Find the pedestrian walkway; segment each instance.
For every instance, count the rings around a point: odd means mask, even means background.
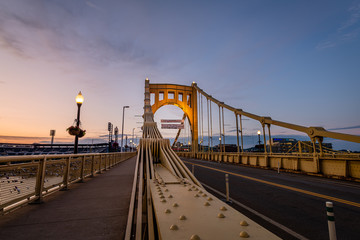
[[[84,183],[78,183],[70,185],[70,190],[57,192],[45,198],[44,203],[40,204],[28,205],[6,215],[0,217],[0,239],[10,239],[14,240],[21,239],[94,239],[123,239],[125,232],[136,159],[136,156],[121,163],[102,174],[98,174],[96,177],[86,179]]]

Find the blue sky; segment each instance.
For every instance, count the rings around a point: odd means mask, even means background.
[[[131,105],[126,111],[126,133],[131,133],[134,127],[139,135],[140,119],[134,116],[143,113],[144,78],[148,77],[151,83],[171,83],[189,85],[194,81],[205,91],[228,104],[262,116],[270,116],[274,119],[306,126],[322,126],[328,129],[355,127],[360,125],[359,96],[360,82],[360,1],[177,1],[57,0],[0,0],[0,133],[0,139],[7,141],[16,135],[18,142],[23,136],[30,141],[31,137],[48,138],[50,129],[57,129],[56,141],[72,141],[64,129],[72,124],[76,113],[75,97],[80,89],[86,99],[82,108],[82,123],[87,132],[87,139],[96,139],[106,134],[108,120],[121,127],[122,106]],[[159,112],[159,118],[181,117],[181,112],[168,107],[168,111]],[[336,131],[360,135],[360,127]],[[229,132],[234,126],[230,113],[226,113]],[[257,127],[255,122],[253,127],[248,127],[250,135]],[[281,134],[285,131],[274,129],[274,134]]]

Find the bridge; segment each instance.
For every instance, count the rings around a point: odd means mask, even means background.
[[[324,233],[317,235],[312,232],[307,233],[305,227],[292,231],[292,227],[272,219],[282,219],[284,215],[296,215],[300,213],[290,203],[302,198],[325,205],[325,201],[330,200],[337,204],[341,204],[342,210],[351,216],[351,223],[359,219],[359,197],[360,189],[357,183],[360,179],[360,155],[324,150],[322,143],[324,137],[360,143],[360,137],[352,135],[328,131],[321,127],[307,127],[275,120],[270,117],[260,116],[230,106],[212,97],[194,83],[190,86],[185,86],[170,84],[151,84],[146,78],[145,87],[143,135],[135,158],[135,153],[76,154],[67,155],[0,157],[1,185],[1,208],[4,214],[0,222],[0,231],[13,239],[12,231],[26,229],[36,236],[48,236],[35,231],[25,219],[33,212],[27,212],[28,206],[12,212],[26,203],[46,203],[31,206],[39,219],[48,218],[52,208],[55,213],[71,204],[89,205],[80,214],[95,226],[98,221],[96,214],[102,219],[111,219],[100,212],[94,212],[93,208],[104,208],[114,212],[108,214],[119,218],[122,224],[115,225],[110,221],[96,229],[76,231],[69,231],[67,223],[71,222],[82,223],[79,219],[74,220],[73,215],[63,218],[51,227],[51,220],[45,225],[55,233],[61,229],[61,234],[50,237],[84,238],[89,232],[95,238],[113,239],[117,238],[132,239],[237,239],[241,238],[260,239],[304,239],[311,238],[324,239]],[[164,105],[175,105],[184,111],[184,117],[189,120],[191,131],[191,152],[174,152],[168,139],[163,138],[154,119],[154,113]],[[311,151],[303,151],[304,147],[300,141],[297,145],[297,152],[287,153],[274,153],[271,138],[271,126],[277,126],[307,134],[312,143]],[[258,121],[263,131],[263,152],[245,152],[243,145],[243,117]],[[224,109],[233,113],[235,118],[237,139],[236,152],[226,152],[225,139]],[[104,180],[108,174],[124,169],[133,162],[132,184],[126,179],[128,191],[123,193],[119,187],[119,179],[110,183]],[[106,194],[104,190],[119,195],[124,194],[127,213],[119,213],[120,206],[113,209],[106,207],[106,202],[99,202]],[[91,197],[91,187],[87,187],[86,204],[80,194],[60,205],[56,200],[85,188],[74,183],[85,182],[84,186],[91,186],[97,182],[102,182],[96,188],[99,192]],[[231,188],[235,198],[230,198],[218,189],[224,173],[230,175],[230,181],[247,182],[244,184],[234,183]],[[213,105],[218,109],[219,119],[219,151],[214,151],[212,116]],[[274,215],[267,216],[249,207],[251,203],[254,209],[257,204],[264,205],[262,198],[272,203],[267,208],[280,208],[279,212],[267,211]],[[337,229],[339,235],[351,238],[360,234],[349,222],[339,224],[345,230]],[[351,180],[354,182],[338,182],[324,178],[323,183],[312,175]],[[314,209],[306,202],[307,210],[311,216]],[[248,205],[241,204],[238,199],[248,201]],[[270,142],[266,145],[266,129]],[[249,196],[250,202],[243,195],[246,191]],[[118,232],[112,235],[106,228]],[[283,196],[281,202],[277,201],[277,196]],[[294,214],[288,212],[286,207],[293,210]],[[289,198],[294,192],[299,195]],[[271,193],[278,190],[276,197]],[[56,190],[69,190],[60,193]],[[321,228],[323,224],[313,226]],[[206,125],[209,131],[203,130]],[[111,205],[117,201],[112,199]],[[205,137],[208,144],[204,145]],[[276,229],[268,225],[273,224]],[[204,111],[204,98],[206,102]]]

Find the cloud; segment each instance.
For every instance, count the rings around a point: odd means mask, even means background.
[[[348,9],[348,12],[350,12],[350,16],[344,24],[338,28],[338,32],[341,32],[355,25],[359,22],[360,18],[360,5],[359,3],[352,6]]]
[[[324,41],[326,42],[319,43],[316,47],[317,50],[321,50],[329,48],[332,48],[336,46],[336,43],[331,41]]]
[[[356,129],[360,128],[360,125],[355,125],[357,126],[352,126],[339,128],[327,129],[330,130],[345,130],[352,129]]]
[[[86,4],[90,7],[97,10],[101,11],[104,9],[102,9],[95,4],[89,1],[87,1]]]
[[[336,32],[332,34],[333,35],[326,40],[319,43],[316,47],[317,50],[322,50],[335,47],[336,46],[344,43],[350,41],[357,39],[359,35],[360,31],[360,4],[358,3],[353,5],[348,9],[348,11],[349,15],[344,23],[339,27],[338,27]]]
[[[0,48],[5,49],[10,52],[19,57],[26,58],[40,58],[46,61],[59,61],[72,62],[77,61],[90,63],[101,66],[116,63],[126,66],[130,63],[138,65],[153,66],[158,63],[158,57],[145,49],[146,42],[137,41],[137,36],[134,36],[118,33],[119,28],[129,28],[129,25],[119,26],[120,24],[109,24],[112,18],[108,18],[104,10],[96,14],[96,19],[93,13],[89,12],[92,9],[102,9],[90,1],[68,4],[62,1],[58,2],[48,2],[41,4],[30,5],[26,1],[22,1],[22,4],[18,3],[9,4],[9,6],[0,4]],[[91,7],[84,9],[84,5]]]
[[[29,144],[43,142],[49,142],[51,138],[47,137],[38,137],[20,136],[10,136],[0,135],[0,142],[5,143],[18,143]],[[56,141],[63,141],[67,142],[71,141],[67,138],[56,138],[55,137]]]

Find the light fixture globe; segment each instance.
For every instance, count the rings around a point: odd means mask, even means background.
[[[76,103],[80,105],[83,103],[84,99],[83,94],[82,96],[81,90],[78,95],[76,97]]]
[[[258,130],[257,133],[259,136],[261,134],[260,130]]]

